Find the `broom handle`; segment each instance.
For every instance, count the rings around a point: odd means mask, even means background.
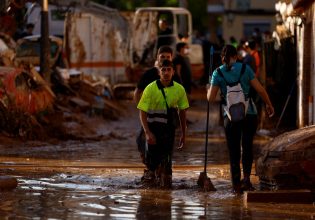
[[[208,132],[209,116],[209,111],[210,105],[208,100],[207,103],[207,113],[206,128],[206,133],[205,148],[205,158],[204,169],[204,173],[206,173],[207,161],[207,156],[208,146],[207,148],[208,144]]]
[[[207,163],[208,146],[208,132],[209,118],[210,104],[208,100],[207,101],[207,113],[206,128],[206,132],[205,149],[205,158],[204,169],[204,173],[206,173]],[[211,46],[210,51],[210,60],[209,77],[209,83],[210,81],[212,72],[213,62],[213,55],[214,51],[213,46]]]

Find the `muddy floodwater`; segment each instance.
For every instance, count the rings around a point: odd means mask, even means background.
[[[228,156],[222,129],[219,125],[218,106],[211,106],[209,131],[208,160],[207,172],[217,191],[213,192],[205,192],[197,186],[197,180],[200,172],[204,169],[203,165],[204,161],[206,105],[200,100],[194,102],[192,107],[188,113],[188,118],[192,123],[188,124],[187,144],[183,150],[174,152],[173,169],[173,186],[172,190],[152,189],[146,189],[139,183],[144,169],[139,157],[135,141],[137,130],[140,126],[134,104],[130,102],[124,103],[129,112],[117,121],[109,121],[99,127],[99,140],[87,141],[66,141],[62,142],[54,140],[43,142],[32,141],[24,142],[2,138],[0,148],[0,174],[17,178],[18,182],[17,188],[13,190],[0,192],[0,219],[309,219],[315,219],[315,204],[245,203],[243,196],[236,196],[231,193],[231,186],[228,161]],[[255,141],[255,149],[257,150],[270,140],[266,137],[256,136]],[[259,188],[258,180],[253,167],[252,178],[254,187]]]

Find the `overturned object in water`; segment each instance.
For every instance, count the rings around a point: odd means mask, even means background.
[[[277,137],[262,148],[261,154],[256,161],[256,173],[259,177],[260,183],[262,189],[308,189],[315,190],[315,166],[314,168],[315,160],[315,125],[287,132]]]

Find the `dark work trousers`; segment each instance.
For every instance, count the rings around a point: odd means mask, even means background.
[[[136,141],[138,148],[139,153],[143,163],[146,165],[145,161],[145,157],[146,141],[145,135],[142,125],[139,131],[138,130]]]
[[[158,167],[160,165],[164,168],[165,168],[167,174],[172,174],[172,159],[173,149],[175,137],[175,128],[166,124],[158,123],[149,123],[149,128],[156,138],[156,145],[147,145],[145,160],[146,160],[146,164],[151,171],[155,171]]]
[[[252,165],[253,159],[253,139],[256,132],[257,126],[258,125],[257,120],[257,115],[247,115],[243,121],[237,122],[232,123],[226,116],[224,119],[224,125],[227,144],[229,152],[231,177],[233,186],[236,186],[240,184],[241,173],[240,168],[240,160],[242,154],[242,160],[243,172],[244,176],[249,176],[251,172]]]

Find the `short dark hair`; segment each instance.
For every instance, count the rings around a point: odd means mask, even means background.
[[[160,69],[162,67],[170,67],[174,68],[173,62],[169,60],[163,60],[159,65]]]
[[[179,52],[181,52],[179,51],[187,45],[188,44],[184,42],[180,42],[176,44],[176,51]]]
[[[166,45],[161,46],[158,50],[158,54],[165,53],[169,53],[173,55],[173,49],[170,47]]]

